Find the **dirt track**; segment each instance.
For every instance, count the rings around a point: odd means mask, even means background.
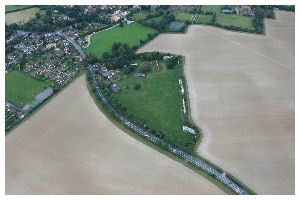
[[[295,194],[295,96],[294,92],[295,88],[295,14],[286,12],[276,11],[277,20],[266,20],[266,36],[240,33],[228,31],[206,26],[191,26],[186,34],[164,34],[142,48],[139,52],[152,51],[168,52],[185,55],[186,59],[185,72],[187,79],[191,101],[192,116],[195,121],[204,132],[204,139],[199,147],[198,152],[231,173],[259,194]]]
[[[114,125],[101,113],[95,104],[86,87],[85,77],[82,76],[30,118],[9,134],[6,138],[6,194],[225,194],[219,188],[198,174],[129,136]]]

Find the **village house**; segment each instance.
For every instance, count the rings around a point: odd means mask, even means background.
[[[113,83],[110,85],[111,90],[116,93],[117,92],[120,90],[119,86],[117,84]]]

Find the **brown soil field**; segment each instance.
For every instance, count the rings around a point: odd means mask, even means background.
[[[27,9],[15,12],[5,14],[5,23],[9,25],[10,24],[16,23],[19,24],[23,24],[27,22],[32,18],[34,18],[36,13],[39,12],[40,9],[35,7],[33,8]]]
[[[85,76],[81,76],[63,91],[32,116],[6,136],[6,194],[225,194],[220,189],[205,178],[179,163],[138,141],[118,128],[100,111],[90,95],[86,85]]]
[[[139,52],[154,51],[170,52],[185,55],[185,73],[187,80],[190,98],[192,115],[193,119],[203,131],[203,139],[198,148],[198,153],[207,158],[232,174],[259,194],[295,194],[295,188],[295,14],[290,12],[276,11],[276,20],[266,20],[266,35],[257,35],[228,31],[209,26],[191,25],[186,34],[163,34],[142,48]]]

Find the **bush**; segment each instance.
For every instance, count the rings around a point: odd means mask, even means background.
[[[141,86],[140,84],[136,84],[134,87],[135,90],[140,90]]]

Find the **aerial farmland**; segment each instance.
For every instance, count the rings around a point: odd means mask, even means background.
[[[7,5],[5,22],[5,139],[6,147],[5,156],[6,194],[38,195],[145,194],[183,194],[288,195],[295,193],[295,5],[136,5],[132,6],[122,5]]]

